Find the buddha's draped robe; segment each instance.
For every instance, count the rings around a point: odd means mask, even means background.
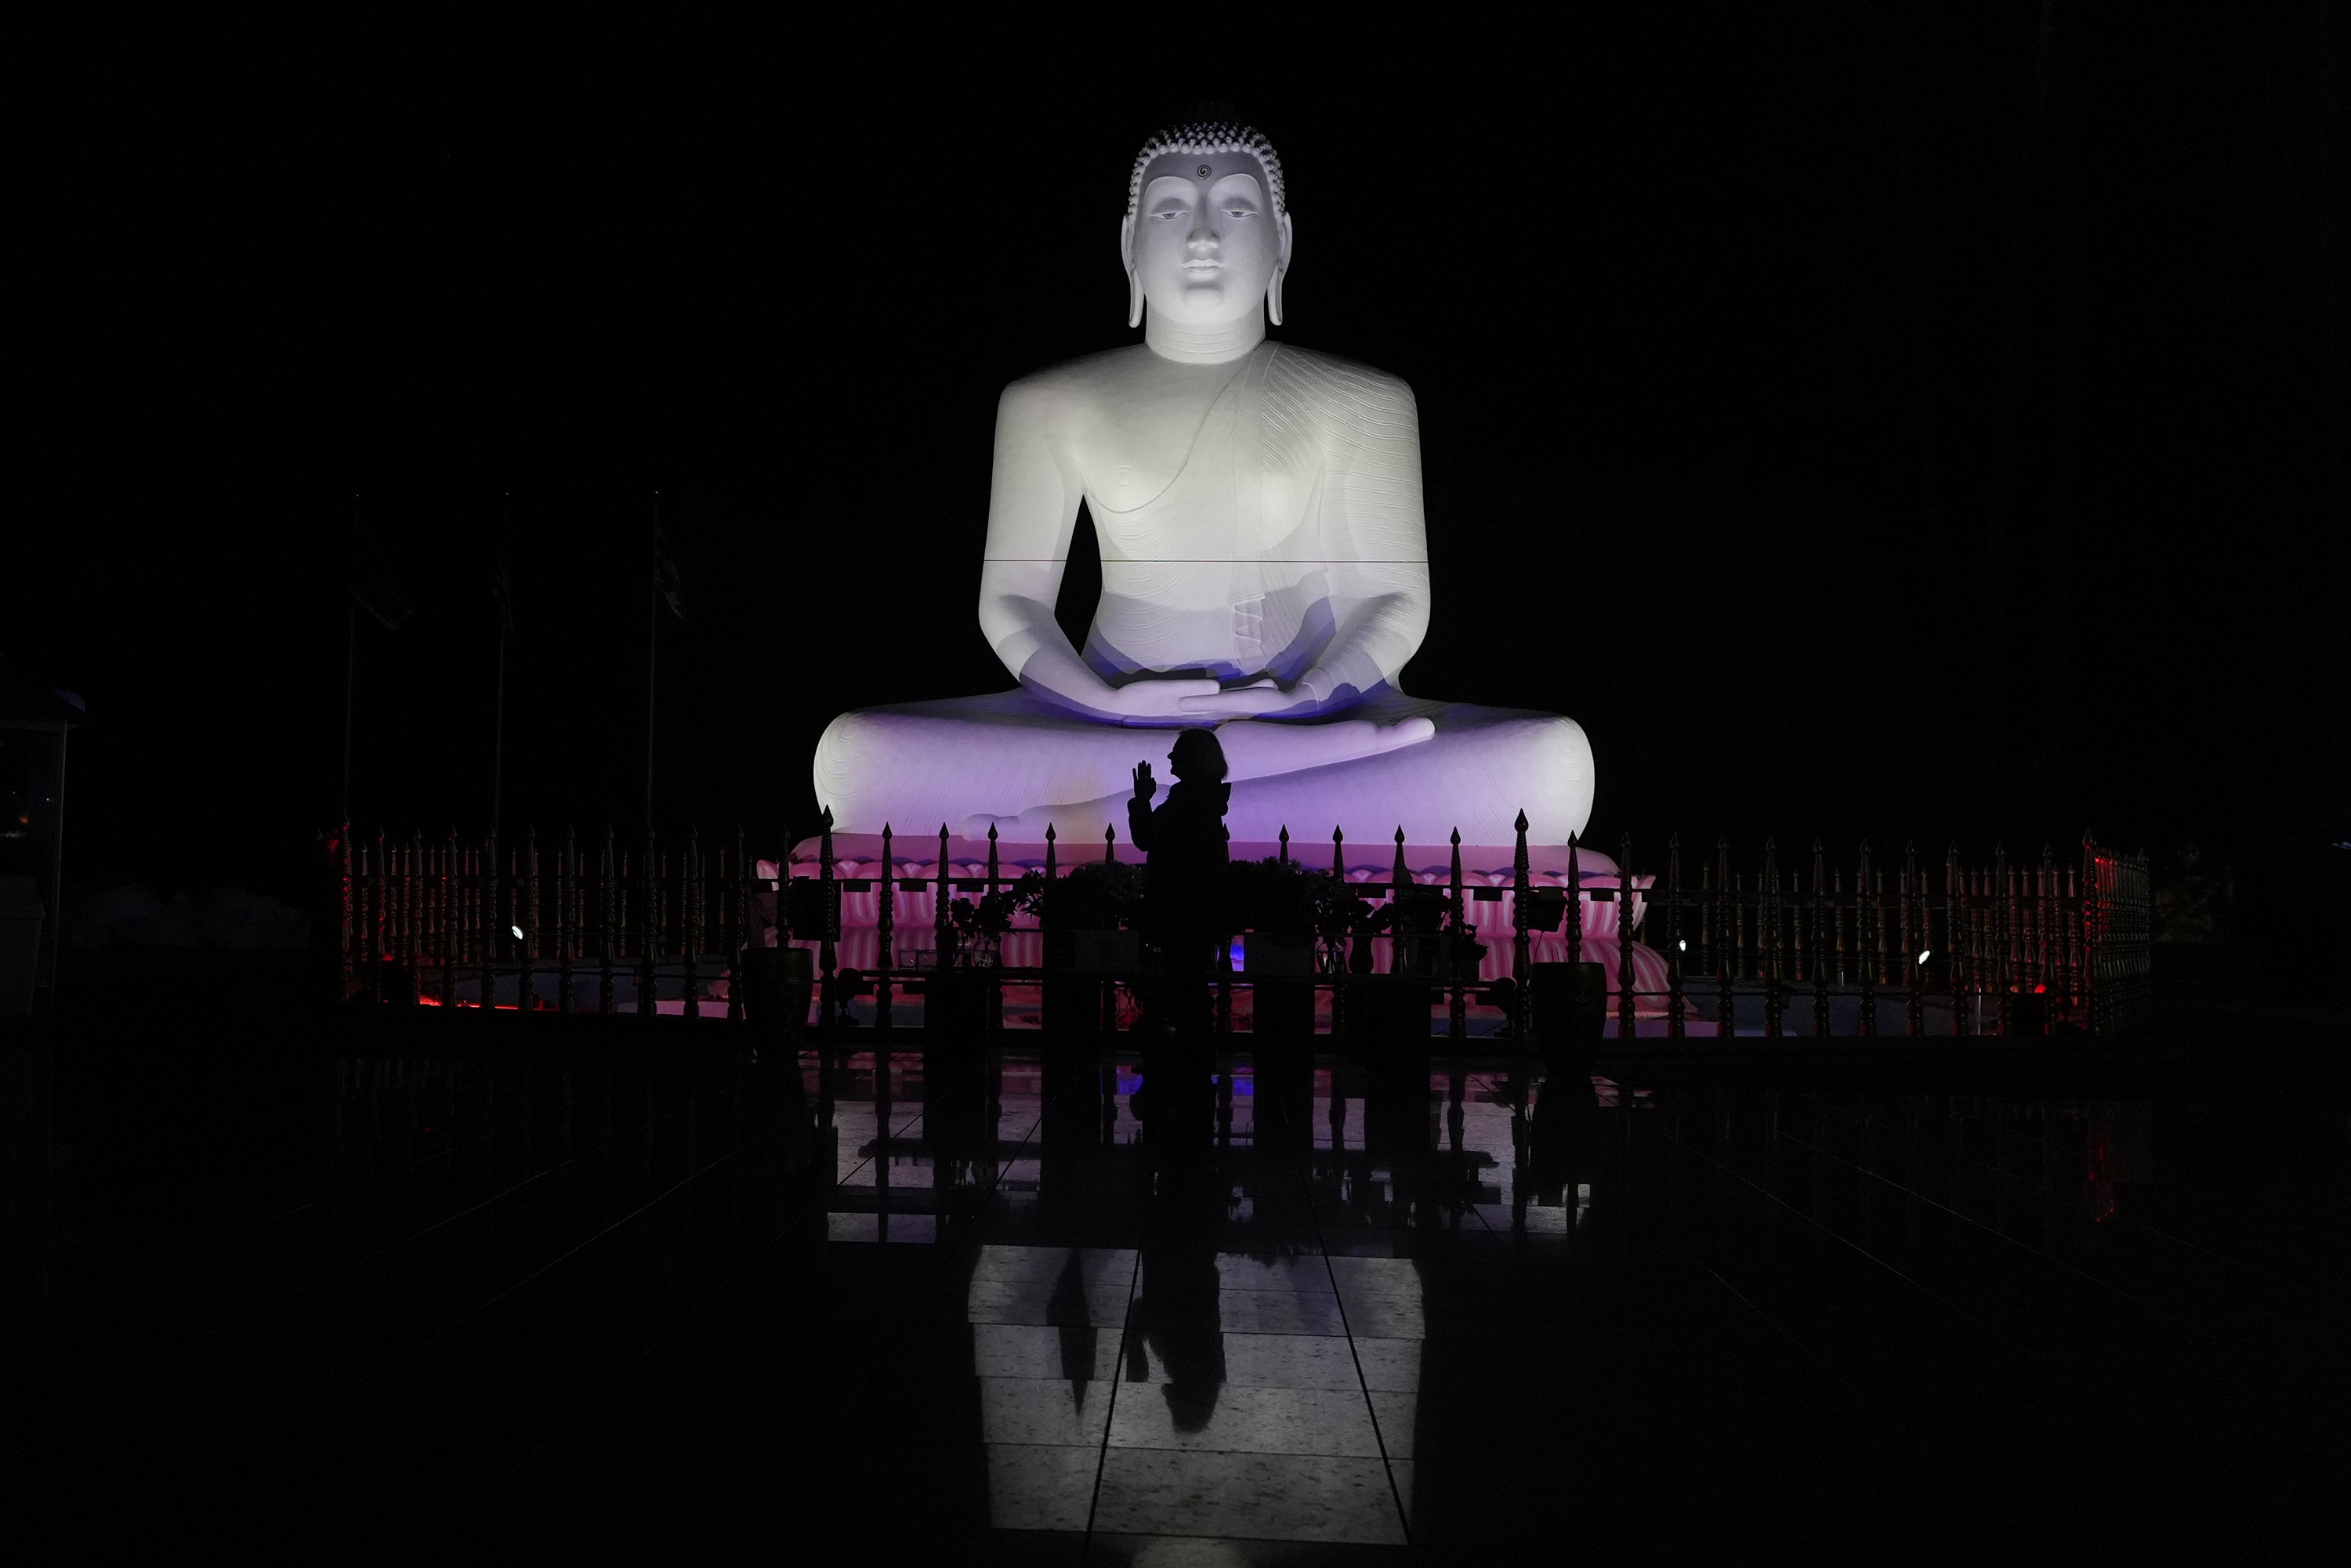
[[[1385,835],[1401,824],[1416,841],[1511,842],[1513,818],[1525,810],[1539,842],[1561,842],[1584,826],[1593,788],[1590,749],[1579,727],[1560,716],[1410,698],[1396,679],[1427,629],[1429,590],[1416,402],[1400,379],[1332,357],[1267,341],[1240,363],[1201,420],[1181,469],[1155,497],[1118,509],[1087,488],[1102,558],[1102,591],[1082,656],[1110,682],[1197,671],[1227,680],[1271,675],[1309,704],[1302,716],[1259,724],[1428,718],[1434,737],[1394,750],[1291,772],[1249,774],[1247,746],[1228,746],[1236,761],[1229,823],[1236,839],[1271,840],[1284,825],[1301,837]],[[1019,688],[988,695],[893,705],[841,715],[819,743],[815,792],[843,831],[974,829],[974,818],[1049,814],[1063,839],[1100,841],[1104,826],[1118,823],[1132,766],[1165,756],[1167,731],[1081,715],[1033,691]],[[1523,603],[1531,585],[1518,582],[1507,597]]]

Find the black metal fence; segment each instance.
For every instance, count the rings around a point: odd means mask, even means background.
[[[1585,887],[1573,841],[1567,878],[1581,895],[1547,897],[1532,882],[1522,817],[1510,888],[1466,885],[1457,845],[1446,884],[1417,883],[1405,867],[1401,835],[1390,881],[1349,883],[1358,897],[1391,900],[1401,887],[1442,885],[1448,931],[1464,933],[1467,903],[1510,898],[1511,982],[1480,983],[1437,942],[1382,936],[1384,965],[1328,964],[1301,979],[1329,995],[1332,1019],[1397,1015],[1362,999],[1381,990],[1437,996],[1449,1038],[1466,1038],[1472,1001],[1500,1007],[1512,1032],[1524,1033],[1536,937],[1556,930],[1569,963],[1583,958],[1586,904],[1629,899],[1618,927],[1663,956],[1666,986],[1641,987],[1631,939],[1618,943],[1609,1004],[1615,1033],[1801,1035],[2131,1034],[2146,1022],[2151,905],[2146,856],[2117,854],[2085,836],[2078,858],[1968,858],[1953,844],[1937,867],[1907,845],[1900,857],[1833,856],[1815,840],[1808,855],[1784,857],[1772,840],[1740,856],[1721,838],[1691,871],[1678,837],[1668,840],[1662,873],[1635,878],[1633,843],[1620,838],[1612,885]],[[956,949],[948,915],[956,894],[994,894],[1019,880],[998,866],[993,833],[984,876],[956,876],[943,832],[933,878],[900,878],[886,835],[880,879],[840,879],[828,821],[815,876],[789,898],[747,857],[742,834],[714,845],[694,831],[673,852],[648,839],[623,851],[611,832],[584,852],[573,832],[545,852],[534,831],[520,842],[334,838],[324,846],[340,889],[343,995],[390,1006],[504,1007],[556,1012],[653,1013],[668,999],[686,1017],[743,1017],[737,955],[776,937],[814,947],[820,1029],[841,1029],[850,1013],[836,955],[841,893],[880,882],[878,966],[855,982],[872,986],[874,1027],[895,1028],[893,997],[961,983],[981,988],[985,1027],[1001,1027],[1003,988],[1048,981],[1052,967],[994,967],[955,976],[893,964],[893,890],[934,893],[939,956]],[[1105,995],[1061,987],[1062,996],[1099,1028]],[[1218,978],[1218,1027],[1230,1029],[1232,988],[1257,981],[1228,974]],[[1139,976],[1103,974],[1102,988],[1132,985]],[[1045,874],[1065,874],[1049,841]]]

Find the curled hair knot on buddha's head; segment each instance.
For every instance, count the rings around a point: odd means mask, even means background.
[[[1139,204],[1144,171],[1154,159],[1170,153],[1191,155],[1238,152],[1251,155],[1264,168],[1269,186],[1268,194],[1278,214],[1287,214],[1285,181],[1280,160],[1263,133],[1233,119],[1201,119],[1161,130],[1144,141],[1131,168],[1127,214],[1133,217]]]

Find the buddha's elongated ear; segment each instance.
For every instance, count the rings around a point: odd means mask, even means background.
[[[1130,298],[1128,326],[1133,329],[1142,323],[1144,303],[1144,292],[1134,261],[1134,216],[1131,212],[1123,222],[1121,235],[1121,251],[1123,263],[1130,287]]]
[[[1280,217],[1280,239],[1276,267],[1270,283],[1267,297],[1268,313],[1272,325],[1279,326],[1283,322],[1282,289],[1284,279],[1291,259],[1293,241],[1293,227],[1290,214],[1284,213]]]

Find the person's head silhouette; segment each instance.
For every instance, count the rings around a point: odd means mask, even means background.
[[[1214,729],[1203,728],[1186,728],[1178,734],[1169,755],[1170,770],[1178,779],[1195,779],[1206,783],[1224,780],[1227,771],[1227,761]]]

